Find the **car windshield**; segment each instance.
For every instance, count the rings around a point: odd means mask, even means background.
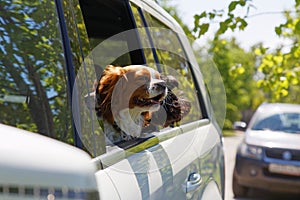
[[[271,115],[256,122],[252,128],[252,130],[266,130],[279,131],[291,133],[299,133],[300,135],[300,113],[281,113],[279,114]]]

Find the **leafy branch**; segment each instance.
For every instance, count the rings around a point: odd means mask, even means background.
[[[251,7],[255,6],[249,2],[251,2],[251,0],[239,0],[237,1],[232,1],[229,5],[227,9],[227,13],[225,9],[219,10],[214,10],[210,12],[205,11],[203,12],[199,15],[195,15],[194,18],[194,27],[193,32],[197,35],[195,36],[200,37],[203,35],[209,30],[210,25],[211,21],[213,23],[218,23],[219,27],[217,31],[216,32],[216,36],[223,34],[230,28],[233,32],[235,29],[244,30],[247,26],[248,24],[245,19],[248,15]],[[236,16],[234,13],[238,6],[243,7],[241,8],[246,8],[246,12],[245,16]]]
[[[226,9],[219,10],[205,11],[200,14],[194,16],[194,26],[193,33],[199,38],[208,32],[211,24],[217,24],[219,25],[215,33],[214,41],[219,41],[219,37],[229,30],[233,31],[243,31],[248,25],[247,19],[263,15],[277,14],[281,14],[285,17],[286,22],[274,27],[274,32],[280,37],[290,40],[293,45],[291,46],[282,46],[273,52],[262,45],[253,47],[257,60],[257,69],[264,77],[256,82],[258,87],[270,92],[272,101],[280,100],[288,95],[292,86],[299,85],[300,79],[299,67],[300,67],[300,6],[300,0],[295,0],[295,5],[293,10],[287,11],[281,11],[263,12],[251,15],[249,10],[257,8],[253,5],[251,0],[236,0],[231,2]],[[246,70],[245,66],[240,66],[229,73],[234,73],[237,69],[242,71]]]

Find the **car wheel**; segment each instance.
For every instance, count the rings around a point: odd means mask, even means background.
[[[237,180],[235,176],[233,176],[232,186],[232,190],[233,190],[234,197],[238,198],[241,197],[245,197],[247,195],[248,189],[248,188],[239,184],[238,184]]]

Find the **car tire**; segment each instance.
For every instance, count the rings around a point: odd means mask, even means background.
[[[245,196],[247,196],[248,188],[239,184],[238,183],[237,179],[236,179],[235,175],[233,175],[232,186],[233,193],[235,198],[247,197]]]

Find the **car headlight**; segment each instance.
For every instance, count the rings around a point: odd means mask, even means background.
[[[255,159],[262,159],[262,148],[257,146],[249,145],[243,142],[239,147],[239,152],[242,156]]]

